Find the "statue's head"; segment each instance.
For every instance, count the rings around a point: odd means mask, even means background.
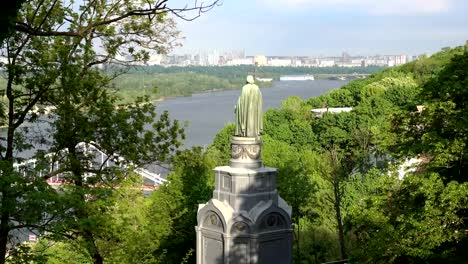
[[[247,83],[252,84],[254,83],[254,77],[252,75],[248,75],[246,79]]]

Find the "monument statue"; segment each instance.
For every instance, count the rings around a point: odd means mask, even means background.
[[[241,94],[239,98],[235,107],[235,119],[236,129],[235,136],[244,137],[255,137],[259,136],[263,129],[262,108],[262,95],[258,86],[254,84],[254,78],[250,74],[247,78],[247,83],[243,86]]]
[[[293,226],[291,217],[292,209],[279,195],[276,186],[276,169],[264,166],[261,161],[261,149],[262,145],[260,134],[263,128],[262,117],[262,95],[252,76],[248,76],[246,85],[242,87],[242,92],[235,107],[236,121],[236,133],[231,139],[231,158],[228,166],[221,166],[214,168],[215,176],[215,187],[211,200],[204,204],[199,204],[197,215],[197,226],[195,227],[197,236],[197,264],[226,264],[230,263],[261,264],[279,263],[284,264],[292,264],[293,234]]]

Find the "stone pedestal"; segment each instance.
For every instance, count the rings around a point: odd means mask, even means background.
[[[199,205],[197,218],[198,224],[196,228],[197,238],[197,264],[260,263],[292,263],[293,228],[291,218],[291,208],[278,194],[276,188],[276,169],[262,166],[260,159],[261,147],[261,142],[259,138],[233,137],[231,142],[232,158],[229,166],[215,167],[215,188],[212,199],[208,203]]]

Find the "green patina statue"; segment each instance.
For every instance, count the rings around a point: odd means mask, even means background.
[[[247,84],[243,86],[241,95],[240,96],[235,107],[235,114],[236,132],[235,136],[246,137],[258,137],[263,130],[262,109],[262,95],[258,86],[254,84],[254,78],[250,74],[247,78]]]

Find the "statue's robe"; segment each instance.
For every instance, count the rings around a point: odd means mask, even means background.
[[[249,83],[242,87],[242,92],[237,102],[235,110],[236,116],[236,121],[235,119],[236,127],[236,136],[247,137],[258,137],[263,130],[262,109],[262,95],[258,86],[257,85]]]

